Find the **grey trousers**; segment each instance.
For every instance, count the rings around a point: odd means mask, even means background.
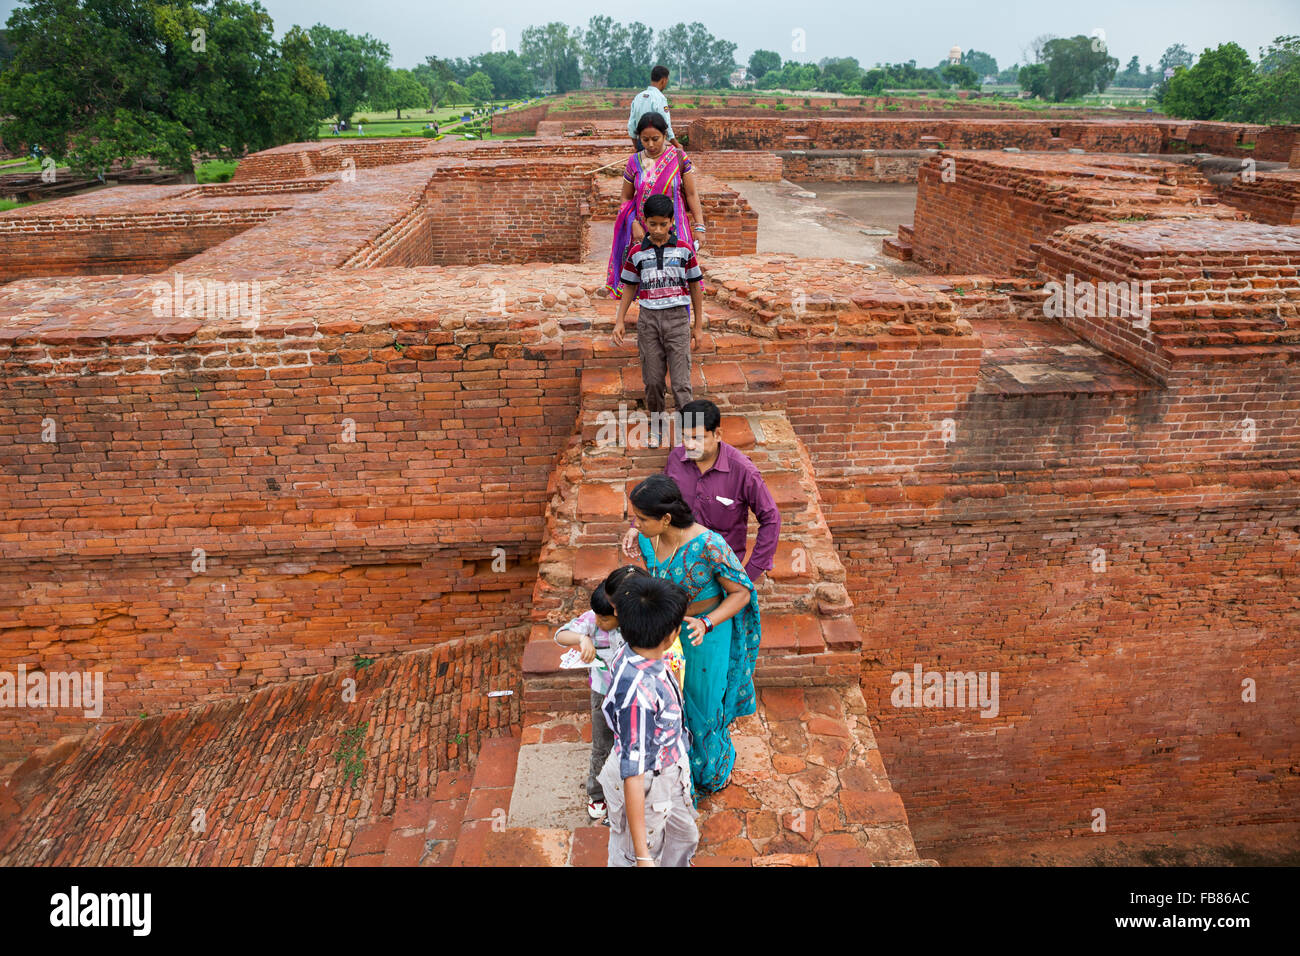
[[[605,802],[604,790],[598,778],[613,746],[614,736],[606,721],[602,710],[604,696],[593,691],[590,696],[591,708],[592,742],[587,789],[589,800],[593,802]]]
[[[652,413],[665,411],[665,376],[670,373],[674,397],[678,411],[692,400],[689,310],[684,306],[665,309],[653,309],[639,308],[637,327],[637,341],[645,393],[646,411]]]
[[[684,756],[677,764],[657,775],[648,773],[643,776],[646,788],[645,810],[648,850],[658,867],[686,867],[695,853],[700,839],[696,821],[698,814],[693,805],[689,762]],[[629,829],[617,754],[611,753],[600,775],[606,798],[610,829],[607,865],[611,867],[636,867],[636,854]]]

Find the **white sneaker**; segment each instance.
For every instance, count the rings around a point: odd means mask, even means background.
[[[587,804],[587,811],[591,820],[601,820],[606,816],[607,810],[606,805],[604,801],[592,801]]]

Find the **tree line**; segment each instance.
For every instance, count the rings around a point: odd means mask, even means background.
[[[555,21],[522,30],[517,51],[505,49],[504,36],[494,38],[492,51],[465,58],[429,58],[411,69],[393,68],[387,43],[326,26],[292,27],[277,42],[271,17],[256,0],[23,0],[0,33],[0,139],[11,151],[34,149],[90,174],[146,157],[166,167],[189,172],[195,155],[232,158],[288,142],[315,139],[321,119],[348,121],[361,110],[416,110],[568,91],[582,87],[641,88],[657,62],[670,67],[675,87],[726,89],[739,81],[759,89],[815,90],[864,96],[892,89],[975,89],[991,79],[1015,82],[1032,96],[1060,102],[1119,85],[1150,88],[1170,116],[1262,122],[1300,122],[1300,37],[1281,36],[1254,61],[1240,46],[1228,42],[1195,58],[1180,43],[1168,47],[1158,65],[1142,68],[1134,56],[1122,72],[1099,37],[1036,37],[1024,51],[1025,64],[1000,70],[994,57],[979,50],[964,51],[958,62],[919,67],[915,60],[864,67],[853,57],[825,58],[818,62],[784,61],[774,50],[756,50],[743,69],[735,61],[736,44],[715,36],[700,22],[674,24],[657,31],[638,21],[623,23],[599,14],[580,29]]]

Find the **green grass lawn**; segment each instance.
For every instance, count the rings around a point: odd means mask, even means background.
[[[33,172],[39,172],[41,168],[40,161],[28,157],[24,159],[9,160],[0,163],[0,174],[10,173]]]
[[[401,119],[397,119],[396,111],[358,111],[352,118],[352,128],[336,136],[331,133],[332,119],[322,121],[318,128],[318,135],[323,139],[354,137],[358,135],[355,127],[361,120],[365,137],[383,137],[420,136],[426,123],[437,122],[444,131],[451,124],[459,124],[464,113],[473,111],[473,105],[458,106],[440,106],[431,112],[423,109],[405,110]],[[505,106],[515,105],[516,101],[497,101],[492,105]],[[474,117],[473,121],[490,120],[490,114]]]
[[[213,160],[201,164],[195,168],[196,182],[200,184],[226,182],[232,177],[238,164],[237,160]]]
[[[29,202],[25,202],[6,199],[0,199],[0,212],[6,211],[32,204]]]

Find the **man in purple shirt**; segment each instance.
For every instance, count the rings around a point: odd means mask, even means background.
[[[757,467],[741,452],[721,440],[719,408],[706,399],[696,399],[681,407],[683,444],[670,451],[664,472],[676,482],[699,522],[722,536],[745,565],[746,573],[755,584],[772,568],[781,524],[780,513]],[[745,560],[749,511],[757,517],[759,527],[753,550]],[[638,558],[636,529],[630,529],[623,541],[623,553],[633,559]]]

